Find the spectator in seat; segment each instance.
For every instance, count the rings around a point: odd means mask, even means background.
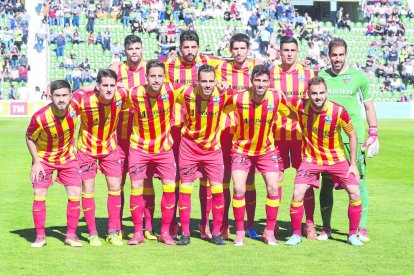
[[[21,65],[19,70],[18,72],[19,76],[18,80],[20,81],[18,82],[27,82],[28,80],[28,71],[25,65]]]

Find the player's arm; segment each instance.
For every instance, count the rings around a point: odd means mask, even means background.
[[[280,99],[279,107],[278,109],[278,113],[280,116],[284,116],[289,118],[290,119],[297,121],[298,119],[294,106],[288,101],[284,95],[284,94],[278,92]]]
[[[364,143],[362,147],[362,151],[363,150],[367,149],[367,157],[373,157],[379,153],[379,145],[377,127],[377,121],[375,108],[373,100],[373,96],[369,88],[369,82],[368,78],[365,74],[361,74],[359,91],[363,101],[367,119],[369,127],[368,134],[368,139]]]
[[[339,115],[338,122],[339,126],[343,129],[347,136],[348,136],[350,145],[350,166],[346,177],[348,177],[348,175],[352,173],[356,178],[359,183],[359,171],[357,165],[357,160],[358,140],[357,135],[355,130],[350,119],[349,115],[345,109],[342,109]]]
[[[231,112],[236,110],[237,109],[237,105],[236,100],[237,95],[233,95],[226,100],[224,104],[224,108],[223,112],[227,114],[231,113]]]
[[[353,174],[356,178],[359,183],[360,176],[359,175],[359,171],[357,165],[357,156],[358,144],[357,135],[355,130],[352,125],[352,123],[349,123],[344,129],[347,136],[348,136],[350,145],[350,166],[346,176],[347,178],[349,174]]]
[[[368,133],[368,137],[366,141],[364,143],[362,147],[362,150],[368,149],[367,155],[368,157],[372,157],[378,154],[379,152],[379,144],[377,126],[377,119],[376,112],[373,100],[368,100],[370,101],[365,101],[364,104],[366,115],[367,121],[369,126]]]
[[[43,167],[38,156],[35,141],[37,138],[41,129],[40,125],[38,123],[35,118],[32,118],[32,120],[26,133],[26,143],[30,154],[32,158],[32,165],[30,177],[31,181],[33,182],[37,180],[40,174],[40,173],[45,174],[44,168]]]

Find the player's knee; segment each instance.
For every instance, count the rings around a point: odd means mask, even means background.
[[[300,202],[304,200],[304,198],[305,192],[300,190],[296,190],[296,188],[293,194],[293,200],[296,202]]]

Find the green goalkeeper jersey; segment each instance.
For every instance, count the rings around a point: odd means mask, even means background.
[[[369,90],[369,82],[367,77],[364,72],[356,70],[350,67],[346,71],[342,72],[338,75],[335,74],[329,69],[319,72],[318,76],[319,76],[325,79],[327,85],[328,95],[328,99],[337,103],[345,107],[351,118],[352,123],[356,131],[359,143],[363,143],[365,138],[365,129],[361,115],[361,103],[372,100],[372,95]],[[343,142],[348,143],[349,140],[346,134],[342,132]]]

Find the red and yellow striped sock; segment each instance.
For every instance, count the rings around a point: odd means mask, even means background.
[[[45,229],[46,209],[46,197],[36,196],[35,195],[32,207],[32,213],[37,237],[44,237],[45,235]]]
[[[349,236],[356,234],[360,221],[362,209],[362,203],[361,199],[357,199],[359,200],[349,200],[348,212],[349,224]]]
[[[76,236],[76,230],[78,225],[80,214],[80,203],[81,197],[79,197],[69,196],[68,198],[66,215],[67,213],[67,232],[66,237],[71,237]]]
[[[304,210],[303,201],[297,202],[292,199],[290,207],[290,212],[291,222],[293,233],[294,234],[301,236],[301,232],[302,220],[304,212]]]

